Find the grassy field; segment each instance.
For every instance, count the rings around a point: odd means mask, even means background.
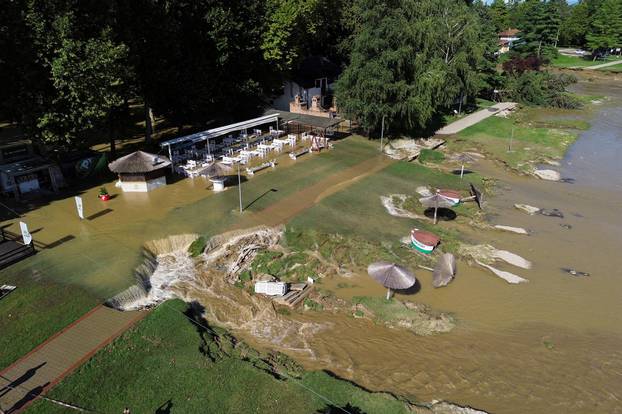
[[[552,66],[560,68],[581,67],[588,67],[612,61],[619,60],[617,57],[609,57],[605,59],[601,60],[595,60],[595,61],[588,57],[586,58],[578,56],[572,56],[560,55],[551,62]]]
[[[618,73],[622,72],[622,63],[619,64],[610,66],[599,69],[597,70],[604,71]]]
[[[576,140],[579,130],[587,129],[590,125],[580,119],[553,117],[538,119],[534,109],[521,110],[509,118],[491,117],[460,132],[455,139],[449,139],[447,145],[450,150],[455,151],[475,150],[487,154],[492,158],[503,162],[512,169],[523,172],[529,172],[535,164],[548,160],[560,159],[565,153],[570,144]]]
[[[213,360],[199,351],[215,340],[200,335],[196,328],[180,311],[185,311],[186,305],[179,301],[173,301],[157,308],[141,323],[97,354],[74,374],[66,379],[50,393],[51,397],[70,402],[98,412],[119,413],[127,406],[135,413],[167,412],[176,413],[327,413],[330,407],[343,407],[353,413],[408,413],[404,403],[384,394],[371,393],[322,372],[301,372],[298,379],[279,379],[254,365],[252,361],[233,352]],[[33,405],[29,413],[63,413],[67,410],[42,400]],[[329,403],[307,389],[327,397]],[[166,407],[171,411],[157,411],[159,407]]]
[[[18,286],[16,290],[0,301],[0,350],[0,369],[3,369],[55,333],[77,319],[97,304],[98,300],[88,292],[76,286],[69,286],[53,282],[36,273],[8,274],[4,269],[0,275],[0,284],[8,284]]]

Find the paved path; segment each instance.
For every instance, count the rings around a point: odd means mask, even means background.
[[[26,355],[5,369],[0,372],[0,411],[8,414],[12,414],[21,412],[40,395],[44,393],[85,362],[99,350],[128,329],[148,312],[120,312],[101,305],[96,307],[68,326],[50,338]]]
[[[620,60],[617,60],[600,64],[589,66],[575,66],[569,67],[572,69],[584,69],[588,70],[597,69],[603,68],[620,64],[622,64],[622,59],[618,59]]]
[[[504,110],[512,109],[516,107],[516,103],[510,102],[501,102],[503,103],[498,103],[488,108],[478,111],[447,125],[436,132],[439,135],[448,135],[455,134],[495,114]]]

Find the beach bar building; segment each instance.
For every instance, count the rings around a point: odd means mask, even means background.
[[[117,184],[124,192],[147,192],[160,187],[166,185],[166,178],[167,168],[171,166],[171,161],[166,157],[141,151],[137,151],[113,161],[109,165],[109,169],[113,172],[118,174],[119,180]]]

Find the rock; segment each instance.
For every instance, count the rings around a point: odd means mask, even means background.
[[[564,228],[568,230],[572,229],[572,225],[563,223],[560,223],[559,225]]]
[[[502,225],[495,225],[494,228],[501,230],[518,234],[529,235],[529,232],[525,229],[524,228],[514,227]]]
[[[548,159],[544,161],[546,162],[545,163],[549,165],[556,166],[560,166],[561,164],[560,162],[555,160]]]
[[[411,411],[416,414],[490,414],[487,412],[476,409],[466,406],[462,406],[448,402],[435,400],[428,403],[419,404],[411,406]]]
[[[573,178],[562,178],[561,177],[560,182],[571,184],[573,184],[577,181]]]
[[[514,204],[514,207],[530,215],[533,215],[537,213],[541,210],[540,208],[524,204]]]
[[[415,190],[417,193],[423,197],[428,197],[433,195],[431,191],[428,187],[424,186],[420,186],[415,189]]]
[[[520,267],[524,269],[530,269],[532,265],[530,261],[527,260],[516,254],[503,250],[497,250],[493,253],[493,257],[504,261],[515,266]]]
[[[590,276],[590,273],[586,272],[578,271],[574,269],[568,268],[561,268],[561,270],[573,276],[578,277],[585,277]]]
[[[540,170],[534,170],[533,173],[535,176],[541,179],[551,181],[560,181],[561,177],[560,173],[556,171],[547,169],[542,169]]]
[[[500,270],[488,265],[483,263],[477,260],[476,263],[485,268],[489,270],[493,273],[507,282],[511,284],[516,284],[528,282],[528,280],[509,272]]]
[[[564,217],[563,213],[559,210],[555,208],[556,209],[541,209],[539,210],[539,214],[541,214],[545,216],[552,217],[564,218]]]

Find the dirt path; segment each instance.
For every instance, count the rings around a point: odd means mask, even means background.
[[[87,313],[76,321],[54,335],[22,358],[0,372],[0,412],[12,414],[22,412],[39,396],[44,394],[55,385],[94,355],[98,351],[124,332],[145,316],[148,312],[122,312],[100,305]]]
[[[513,109],[516,105],[516,103],[510,102],[502,102],[488,108],[475,112],[444,127],[437,131],[437,135],[448,135],[455,134],[483,120],[504,110]]]
[[[244,228],[260,224],[271,226],[285,223],[295,216],[318,203],[324,198],[337,192],[342,190],[365,176],[375,173],[387,167],[394,161],[385,156],[378,155],[337,173],[327,177],[315,184],[297,192],[287,197],[256,213],[245,213],[243,218],[233,228]]]

